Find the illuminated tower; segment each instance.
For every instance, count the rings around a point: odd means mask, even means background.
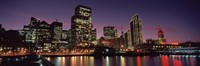
[[[92,38],[94,37],[92,36],[96,36],[92,34],[96,34],[96,32],[93,32],[97,30],[93,30],[93,25],[91,19],[91,8],[85,6],[79,5],[75,8],[75,14],[76,15],[72,16],[71,21],[71,31],[72,29],[71,36],[71,43],[72,47],[87,45],[91,45],[93,41],[97,40]]]
[[[158,38],[158,44],[166,44],[167,43],[165,37],[164,39],[164,34],[162,30],[161,29],[160,24],[158,28],[158,34],[157,32]]]
[[[144,43],[143,42],[142,31],[142,27],[141,18],[140,20],[139,15],[136,15],[132,17],[130,24],[130,30],[131,28],[130,32],[131,30],[131,36],[132,42],[131,40],[132,46],[136,46],[136,45]]]

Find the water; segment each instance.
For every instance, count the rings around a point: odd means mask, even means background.
[[[161,55],[163,56],[142,56],[132,57],[116,56],[108,57],[110,56],[101,57],[95,58],[97,57],[89,56],[80,56],[64,57],[45,57],[47,60],[53,63],[57,66],[198,66],[200,65],[199,61],[200,63],[200,56],[194,55],[173,55],[167,56]]]

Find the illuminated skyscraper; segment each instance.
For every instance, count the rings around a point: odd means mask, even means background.
[[[157,36],[158,34],[158,44],[166,44],[167,43],[165,37],[164,39],[164,35],[163,31],[162,31],[160,26],[159,25]]]
[[[92,44],[96,45],[97,43],[97,39],[96,41],[97,38],[96,33],[97,35],[96,30],[97,29],[93,29],[91,33],[92,37],[91,41],[92,39]]]
[[[126,43],[128,49],[132,49],[133,47],[131,41],[132,43],[131,36],[131,31],[129,29],[126,33],[126,41],[127,45]]]
[[[91,38],[95,35],[91,35],[97,33],[93,31],[96,31],[94,30],[93,29],[93,25],[91,19],[91,12],[92,14],[91,8],[85,6],[79,5],[75,8],[75,14],[76,15],[72,16],[71,21],[71,31],[72,29],[71,36],[71,40],[72,46],[87,45],[91,45],[93,41],[97,40],[95,39]]]
[[[140,20],[139,15],[136,15],[132,17],[130,24],[130,27],[131,31],[130,29],[131,33],[132,45],[132,46],[136,46],[136,45],[144,43],[143,42],[142,31],[142,27],[141,18]]]
[[[50,42],[50,31],[49,30],[50,26],[47,22],[43,21],[40,21],[40,20],[33,17],[31,17],[31,21],[29,25],[25,25],[23,29],[23,30],[25,34],[25,40],[26,42],[30,42],[35,43],[35,47],[40,47],[41,49],[42,44],[48,42]]]
[[[113,39],[117,38],[117,28],[116,30],[114,26],[105,26],[103,30],[104,38],[107,39]]]
[[[36,19],[35,17],[31,17],[31,21],[29,25],[25,25],[23,29],[23,30],[25,33],[25,41],[28,42],[36,43],[37,45],[38,41],[38,34],[35,32],[38,32],[38,27],[40,20]]]

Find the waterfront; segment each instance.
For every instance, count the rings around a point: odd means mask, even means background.
[[[51,62],[57,66],[198,66],[200,63],[197,62],[200,62],[200,56],[198,55],[168,55],[170,56],[165,55],[161,55],[159,56],[137,56],[133,57],[127,56],[109,56],[111,57],[107,56],[102,57],[86,56],[78,56],[62,57],[45,57],[47,60]]]
[[[180,2],[172,0],[162,1],[154,0],[156,1],[146,1],[148,2],[131,0],[127,1],[118,1],[114,0],[104,1],[70,1],[66,0],[46,1],[25,1],[14,1],[2,0],[0,3],[1,12],[0,10],[1,17],[0,20],[0,66],[200,66],[200,44],[200,31],[194,29],[200,28],[198,16],[200,9],[196,6],[200,6],[199,2],[193,1],[182,1]]]

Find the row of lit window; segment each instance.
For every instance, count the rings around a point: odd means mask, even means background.
[[[153,48],[165,48],[163,47],[170,48],[175,48],[177,46],[153,46]],[[180,45],[180,47],[181,47],[181,46]]]

